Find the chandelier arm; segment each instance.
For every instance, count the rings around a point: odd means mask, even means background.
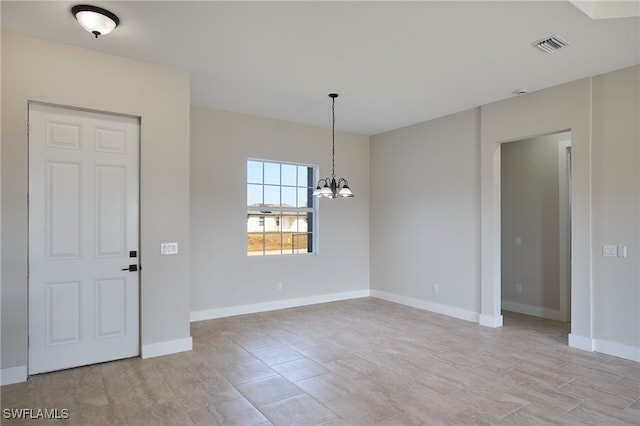
[[[321,184],[322,183],[327,184],[331,181],[330,180],[329,178],[323,178],[319,179],[317,186],[320,186]]]

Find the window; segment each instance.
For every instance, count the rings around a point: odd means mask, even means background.
[[[313,253],[315,205],[312,195],[315,178],[315,170],[313,166],[258,160],[247,160],[247,256],[294,255]]]

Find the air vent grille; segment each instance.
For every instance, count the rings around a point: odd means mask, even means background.
[[[547,37],[538,41],[531,43],[536,47],[545,52],[548,53],[554,52],[560,49],[569,45],[567,41],[559,37],[554,35],[554,36]]]

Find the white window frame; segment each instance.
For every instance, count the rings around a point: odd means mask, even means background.
[[[310,256],[318,255],[318,210],[319,204],[316,198],[311,195],[319,175],[318,166],[312,164],[256,158],[247,158],[245,165],[245,200],[247,216],[247,222],[245,228],[246,250],[248,258],[271,258]],[[281,236],[290,233],[284,230],[286,213],[306,214],[311,213],[312,219],[311,223],[307,223],[308,227],[306,233],[310,234],[311,242],[310,251],[295,251],[289,252],[284,246],[282,239],[280,253],[267,252],[263,245],[263,251],[249,252],[248,239],[250,235],[257,235],[261,232],[249,231],[249,220],[256,215],[261,219],[258,226],[262,226],[262,235],[279,233]],[[312,172],[311,179],[306,181],[307,201],[312,203],[308,207],[282,206],[282,188],[292,188],[292,185],[282,185],[282,165],[310,168]],[[280,165],[280,184],[265,183],[265,163]],[[280,205],[264,205],[264,187],[275,187],[279,187],[280,199]],[[262,206],[250,205],[248,201],[249,185],[262,185]],[[249,181],[249,162],[263,162],[261,183]],[[267,231],[269,213],[275,213],[273,222],[277,224],[277,230]],[[296,172],[296,193],[298,198],[298,189],[302,189],[298,181],[299,176]],[[279,218],[279,223],[274,219]]]

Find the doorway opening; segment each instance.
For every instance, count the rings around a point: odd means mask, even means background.
[[[500,145],[501,175],[501,310],[569,323],[571,315],[571,131],[566,131],[537,137],[507,142]]]

